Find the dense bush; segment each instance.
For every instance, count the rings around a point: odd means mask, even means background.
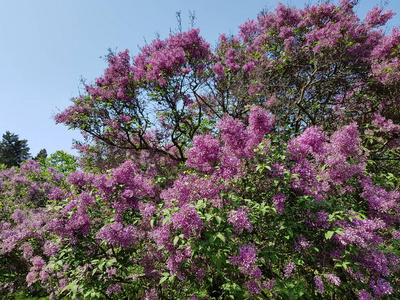
[[[3,209],[0,221],[0,277],[2,292],[6,295],[13,289],[54,298],[121,299],[321,299],[399,299],[400,232],[399,158],[399,32],[397,27],[387,36],[380,29],[393,14],[375,7],[362,22],[354,15],[354,1],[343,0],[338,5],[321,4],[299,9],[278,5],[274,12],[262,12],[258,18],[241,25],[238,36],[222,36],[215,49],[202,39],[196,29],[172,34],[165,40],[155,40],[131,60],[127,50],[110,57],[108,68],[68,109],[56,116],[56,121],[81,130],[87,142],[76,145],[81,152],[79,170],[62,174],[29,161],[18,168],[0,171],[0,187]]]

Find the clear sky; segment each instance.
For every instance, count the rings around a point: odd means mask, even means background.
[[[79,131],[69,131],[65,125],[55,125],[53,115],[71,105],[70,99],[79,95],[79,85],[81,76],[89,83],[102,74],[108,63],[99,57],[106,55],[108,47],[120,51],[127,49],[136,54],[139,47],[155,38],[158,33],[162,39],[167,37],[171,29],[176,29],[177,25],[175,13],[181,10],[183,30],[189,27],[189,10],[196,14],[195,27],[200,29],[201,34],[211,45],[215,45],[220,33],[236,33],[239,26],[249,19],[254,19],[263,7],[273,11],[278,2],[301,8],[307,3],[318,3],[318,0],[196,0],[34,0],[0,0],[0,138],[7,130],[19,135],[20,139],[27,139],[33,157],[44,147],[49,155],[59,149],[75,154],[71,148],[73,139],[81,139]],[[359,17],[363,19],[367,11],[375,5],[379,6],[385,1],[375,0],[360,0],[357,10]],[[394,10],[400,14],[400,1],[392,0],[385,8]],[[400,25],[400,15],[396,15],[388,25],[388,29]]]

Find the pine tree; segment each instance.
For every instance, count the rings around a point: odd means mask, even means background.
[[[30,156],[28,144],[27,140],[20,140],[18,135],[8,131],[2,136],[2,140],[0,143],[0,164],[3,164],[10,168],[10,167],[15,166],[19,166],[21,162],[31,157]]]
[[[46,149],[41,149],[38,153],[34,158],[34,160],[39,161],[42,159],[46,159],[47,157],[47,153]]]

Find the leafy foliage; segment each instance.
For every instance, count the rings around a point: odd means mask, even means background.
[[[77,167],[76,158],[72,155],[66,152],[67,151],[57,150],[56,152],[52,153],[49,157],[42,159],[40,159],[40,163],[45,167],[49,167],[53,168],[59,172],[64,174],[68,174],[74,171],[76,171]]]

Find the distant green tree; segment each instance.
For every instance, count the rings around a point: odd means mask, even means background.
[[[47,151],[46,149],[41,149],[38,153],[33,159],[34,160],[38,162],[41,166],[41,167],[45,167],[46,165],[46,160],[48,156]]]
[[[46,149],[41,149],[35,157],[34,160],[39,161],[42,159],[46,159],[47,157],[47,153]]]
[[[0,143],[0,164],[4,164],[9,168],[13,166],[19,166],[22,162],[31,157],[29,152],[30,148],[29,149],[27,140],[20,140],[18,135],[8,131],[2,136],[2,140]]]
[[[46,168],[48,167],[52,167],[58,171],[65,174],[69,174],[77,169],[77,165],[75,157],[67,152],[62,150],[58,150],[53,153],[47,158],[43,160]]]

